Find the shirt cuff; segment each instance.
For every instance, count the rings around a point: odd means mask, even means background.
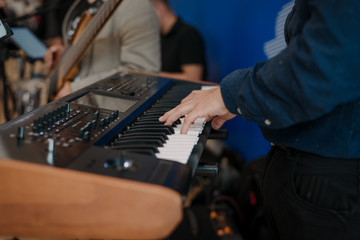
[[[240,92],[242,82],[248,73],[248,69],[244,69],[242,70],[237,70],[233,72],[228,75],[222,80],[220,84],[222,97],[224,101],[225,105],[230,112],[234,114],[239,114],[241,115],[244,111],[243,106],[240,106],[240,102],[238,100],[238,96]]]

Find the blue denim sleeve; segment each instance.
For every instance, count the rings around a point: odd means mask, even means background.
[[[301,33],[292,38],[287,48],[278,55],[268,61],[256,64],[253,68],[235,71],[224,78],[220,85],[225,104],[230,111],[235,113],[239,107],[245,120],[256,121],[259,125],[271,128],[285,128],[296,124],[313,120],[330,112],[338,105],[360,98],[360,33],[359,29],[360,17],[360,0],[345,0],[341,1],[329,0],[311,0],[307,2],[310,9],[310,18],[304,23]]]

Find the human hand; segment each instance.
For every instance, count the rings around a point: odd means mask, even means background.
[[[72,91],[71,89],[70,82],[66,81],[68,82],[65,82],[63,87],[62,87],[54,98],[54,100],[56,100],[65,96],[71,93]]]
[[[181,101],[179,105],[173,109],[167,112],[161,117],[159,119],[160,122],[165,122],[165,125],[170,125],[174,122],[179,118],[186,115],[184,119],[183,125],[181,131],[182,134],[186,134],[190,126],[196,119],[201,118],[205,118],[205,122],[206,121],[214,120],[212,122],[212,127],[217,131],[226,121],[235,117],[236,115],[229,112],[225,105],[221,95],[220,87],[216,87],[218,88],[207,90],[198,90],[194,91]]]
[[[45,65],[49,67],[49,68],[53,68],[59,61],[61,57],[63,52],[64,52],[65,48],[62,44],[56,44],[50,47],[49,47],[44,56],[44,61]]]

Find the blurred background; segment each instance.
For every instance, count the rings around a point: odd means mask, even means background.
[[[214,0],[170,0],[171,5],[175,12],[186,22],[196,27],[201,34],[205,42],[207,67],[207,81],[218,82],[229,73],[237,69],[250,67],[257,62],[265,60],[272,55],[265,52],[265,45],[282,34],[282,28],[276,32],[277,21],[281,12],[290,0],[274,0],[270,1],[262,0],[228,0],[224,1]],[[265,140],[256,124],[244,121],[241,117],[229,121],[224,127],[229,131],[229,137],[224,142],[228,147],[237,152],[247,161],[266,155],[270,147],[270,143]],[[5,0],[0,0],[1,13],[1,19],[25,16],[27,17],[14,22],[12,26],[25,26],[33,32],[44,42],[46,37],[46,29],[41,29],[41,15],[32,15],[41,5],[41,0],[6,0],[7,8],[2,7]],[[23,79],[36,79],[47,74],[40,61],[29,61],[22,54],[9,56],[5,62],[6,68],[11,70],[6,72],[10,83],[16,85],[18,81],[23,81]],[[22,104],[14,103],[10,106],[11,118],[31,110],[35,103],[29,104],[36,93],[37,82],[32,80],[27,89],[11,93],[9,97]],[[6,121],[6,117],[2,108],[0,122]],[[3,95],[3,89],[0,93]]]

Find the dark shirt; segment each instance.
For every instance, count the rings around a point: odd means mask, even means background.
[[[42,9],[45,12],[41,16],[40,21],[40,25],[37,34],[41,39],[45,40],[56,37],[62,37],[62,22],[66,13],[70,6],[75,0],[43,0],[42,5]]]
[[[182,72],[181,65],[186,64],[201,64],[204,68],[203,80],[205,80],[206,66],[204,43],[202,38],[198,31],[193,27],[185,23],[184,23],[179,17],[177,21],[169,32],[161,37],[161,55],[162,64],[161,71],[168,72],[178,73]]]
[[[360,33],[359,29],[360,15],[360,0],[296,0],[293,11],[289,14],[285,28],[285,34],[288,45],[281,53],[268,61],[256,64],[253,68],[238,70],[225,77],[221,83],[221,90],[226,106],[231,112],[236,113],[240,110],[245,119],[257,122],[261,129],[265,138],[273,143],[292,147],[305,151],[328,157],[353,158],[360,158]]]

